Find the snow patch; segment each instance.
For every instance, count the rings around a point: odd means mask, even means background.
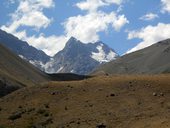
[[[104,46],[102,45],[98,45],[97,47],[98,53],[92,52],[92,53],[91,57],[97,61],[102,62],[105,60],[105,56],[106,56],[104,51],[102,47]]]
[[[55,63],[55,61],[52,57],[50,60],[51,61],[49,61],[45,64],[41,65],[42,69],[47,73],[58,73],[62,70],[65,68],[63,66],[58,69],[58,70],[54,68],[53,67]]]
[[[28,60],[22,55],[18,55],[19,57],[25,60]]]
[[[27,61],[31,64],[38,68],[42,69],[41,70],[46,72],[46,70],[49,66],[48,63],[44,64],[43,62],[35,60],[29,60],[25,57],[22,55],[17,55],[22,59],[23,59]]]
[[[72,73],[74,73],[74,70],[69,71]]]
[[[57,71],[58,74],[64,67],[62,67],[64,66],[60,67]]]
[[[39,68],[42,68],[40,69],[44,71],[44,66],[45,64],[43,62],[35,60],[29,60],[29,64],[30,63],[35,66]]]
[[[49,62],[48,62],[42,66],[45,72],[48,73],[54,73],[56,71],[54,70],[56,69],[52,68],[54,64],[55,63],[53,58],[51,58]]]
[[[114,60],[117,55],[116,53],[110,50],[109,54],[106,56],[107,60],[109,61]]]
[[[98,52],[96,53],[97,52],[92,52],[91,58],[92,58],[97,61],[101,63],[106,62],[108,62],[114,59],[116,59],[114,58],[118,55],[116,53],[111,50],[110,51],[107,55],[103,49],[103,44],[101,44],[97,46],[97,48]]]

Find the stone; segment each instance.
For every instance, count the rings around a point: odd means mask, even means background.
[[[156,96],[157,96],[157,93],[155,92],[151,95]]]

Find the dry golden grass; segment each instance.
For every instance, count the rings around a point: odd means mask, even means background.
[[[159,75],[151,76],[147,75],[125,76],[113,75],[115,76],[100,76],[80,81],[64,82],[50,82],[38,87],[30,87],[19,90],[5,97],[0,100],[0,126],[3,126],[5,128],[39,128],[43,127],[52,128],[96,128],[97,126],[102,128],[102,124],[107,128],[170,128],[170,75]],[[16,116],[14,119],[10,116]]]

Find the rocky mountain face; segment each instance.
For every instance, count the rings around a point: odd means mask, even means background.
[[[108,62],[115,59],[115,58],[119,56],[116,54],[114,50],[113,50],[103,43],[101,42],[91,43],[85,44],[81,42],[73,37],[71,37],[66,44],[65,48],[54,56],[53,59],[46,64],[46,72],[50,72],[51,73],[55,72],[59,73],[68,73],[68,72],[80,74],[87,74],[89,73],[102,63]]]
[[[92,73],[97,74],[103,73],[112,74],[155,74],[166,73],[170,73],[170,39],[168,39],[159,42],[149,47],[143,49],[123,56],[114,61],[112,61],[103,65],[99,66],[99,68],[95,71]]]
[[[91,76],[79,75],[69,73],[68,74],[64,73],[60,74],[47,74],[44,72],[43,72],[28,62],[22,59],[17,55],[7,48],[0,43],[0,98],[9,94],[21,88],[28,87],[38,86],[47,82],[51,81],[64,81],[81,80],[89,78]]]
[[[19,39],[12,35],[7,33],[4,31],[0,30],[0,43],[2,44],[11,50],[19,56],[24,59],[28,61],[36,66],[41,69],[42,69],[42,65],[43,65],[49,61],[50,59],[50,57],[44,53],[44,52],[33,47],[28,44],[27,42],[19,40]]]
[[[112,49],[108,47],[108,46],[101,42],[91,43],[86,44],[81,42],[73,37],[70,38],[66,44],[65,48],[61,51],[57,53],[54,57],[50,57],[47,55],[42,51],[35,48],[31,46],[26,42],[20,40],[12,35],[0,30],[0,43],[7,47],[19,56],[24,59],[28,61],[37,67],[44,71],[48,73],[68,73],[87,74],[89,73],[102,63],[105,63],[110,61],[113,60],[118,57],[117,53]]]

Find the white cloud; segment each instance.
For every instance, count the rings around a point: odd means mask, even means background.
[[[117,31],[121,29],[128,21],[125,17],[126,16],[122,15],[116,16],[118,15],[114,12],[108,13],[109,14],[102,12],[95,12],[91,13],[87,13],[89,14],[83,16],[81,15],[80,15],[73,17],[68,18],[66,22],[64,24],[66,34],[68,37],[72,36],[85,43],[94,42],[100,39],[98,33],[103,31],[107,31],[109,26],[112,25],[113,28]]]
[[[170,0],[161,0],[162,4],[162,11],[163,13],[167,12],[170,13]]]
[[[25,40],[29,42],[30,42],[31,45],[37,48],[42,50],[48,55],[52,56],[56,54],[56,53],[60,51],[64,48],[66,43],[68,39],[67,37],[63,36],[57,36],[53,35],[49,36],[48,37],[42,34],[41,34],[37,37],[34,36],[30,37],[26,37]]]
[[[112,22],[113,24],[112,25],[115,30],[118,31],[126,24],[129,23],[129,22],[125,16],[126,15],[119,15],[114,18],[116,19],[112,19],[113,21]]]
[[[104,6],[108,6],[113,4],[118,5],[119,5],[118,9],[120,7],[123,1],[124,0],[85,0],[76,4],[76,6],[82,10],[87,10],[88,12],[84,15],[78,15],[73,17],[69,17],[64,23],[65,32],[68,37],[70,37],[72,36],[85,43],[94,42],[99,40],[99,32],[106,32],[111,26],[115,31],[119,31],[125,24],[129,23],[129,22],[125,16],[126,15],[119,15],[115,12],[114,11],[110,12],[107,13],[100,10],[100,7]]]
[[[148,13],[143,16],[138,19],[142,20],[147,21],[153,20],[159,17],[157,14],[152,13]]]
[[[85,0],[87,1],[82,1],[76,4],[76,6],[82,10],[93,11],[97,11],[99,7],[105,6],[109,6],[111,4],[115,4],[120,5],[121,4],[123,0]]]
[[[65,46],[66,43],[69,38],[63,35],[59,36],[54,35],[48,36],[43,35],[45,34],[41,34],[38,36],[34,36],[34,35],[29,37],[24,29],[23,31],[21,31],[13,33],[15,36],[24,41],[26,41],[32,46],[36,47],[36,48],[41,50],[45,52],[46,54],[50,56],[54,56],[57,52],[61,51]],[[2,26],[2,30],[4,30],[3,28]]]
[[[108,6],[114,4],[119,6],[120,7],[123,0],[87,0],[77,3],[76,5],[79,9],[84,10],[88,10],[86,14],[84,15],[79,15],[71,17],[68,18],[63,24],[65,31],[65,35],[58,35],[60,36],[53,35],[49,36],[45,36],[45,34],[39,34],[39,36],[28,36],[28,34],[26,30],[18,29],[24,26],[25,26],[37,31],[42,28],[46,28],[50,25],[53,20],[53,19],[48,17],[43,13],[44,9],[48,9],[54,7],[55,5],[53,0],[12,0],[18,3],[20,3],[19,4],[15,12],[11,14],[11,22],[6,25],[1,26],[1,29],[18,37],[18,38],[28,42],[31,45],[37,48],[42,50],[49,55],[52,56],[64,48],[65,45],[67,40],[72,36],[86,43],[90,42],[94,42],[98,40],[99,40],[99,32],[103,32],[108,31],[109,27],[113,28],[115,31],[119,31],[125,24],[129,23],[129,22],[126,17],[122,14],[123,15],[118,15],[116,11],[109,12],[107,13],[100,10],[99,8],[103,6]]]
[[[104,4],[101,0],[86,0],[88,1],[83,1],[79,3],[76,4],[76,6],[82,10],[95,11],[101,6],[105,5]]]
[[[33,28],[37,30],[39,30],[41,28],[45,28],[50,24],[51,20],[49,19],[44,15],[43,14],[42,12],[36,11],[32,11],[27,14],[22,15],[22,17],[20,18],[14,19],[12,23],[8,26],[2,26],[2,28],[8,32],[13,33],[15,33],[19,27],[24,26],[28,26]]]
[[[28,42],[31,45],[37,48],[42,50],[49,55],[52,56],[59,51],[62,50],[65,45],[65,43],[68,38],[64,36],[57,36],[53,35],[49,36],[48,37],[42,34],[41,34],[38,36],[32,36],[28,37],[27,34],[26,30],[22,30],[18,31],[18,30],[21,26],[25,26],[30,27],[36,30],[38,30],[42,28],[47,28],[50,24],[52,22],[52,18],[48,18],[43,12],[44,9],[46,8],[50,8],[54,7],[54,3],[53,0],[18,0],[13,0],[9,2],[19,2],[19,6],[18,6],[16,11],[12,14],[11,13],[11,18],[12,20],[10,24],[1,26],[1,29],[18,37],[18,38]]]
[[[52,21],[53,20],[45,16],[44,12],[43,14],[43,9],[48,8],[50,8],[54,6],[53,0],[33,0],[35,1],[29,0],[20,0],[19,3],[19,5],[16,11],[12,14],[11,13],[12,20],[10,24],[6,26],[2,26],[4,27],[2,28],[11,33],[15,33],[17,29],[21,26],[27,26],[31,27],[35,29],[46,28]]]
[[[159,23],[155,26],[152,26],[150,25],[137,31],[130,31],[128,35],[128,39],[132,39],[137,38],[144,40],[141,42],[136,46],[127,52],[128,53],[136,51],[142,49],[151,45],[158,42],[159,41],[169,38],[170,38],[170,24]]]

